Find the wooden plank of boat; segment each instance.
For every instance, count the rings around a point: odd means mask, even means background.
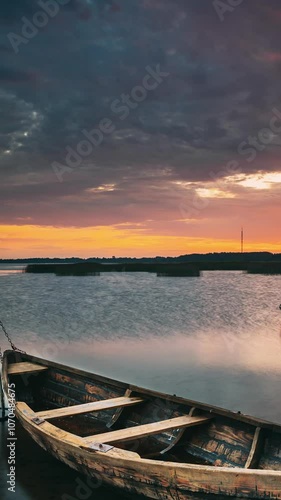
[[[13,363],[9,364],[8,369],[8,374],[11,375],[18,375],[32,373],[38,372],[45,371],[49,368],[48,367],[37,364],[26,362],[21,362],[17,363]]]
[[[87,443],[91,441],[102,443],[112,443],[122,441],[128,441],[145,437],[149,435],[156,434],[170,430],[183,428],[199,425],[207,422],[211,419],[208,417],[200,417],[182,416],[174,418],[152,423],[141,425],[100,434],[84,438]]]
[[[255,433],[252,445],[247,461],[245,465],[245,468],[249,469],[250,468],[254,468],[258,461],[260,456],[261,446],[262,448],[263,440],[262,429],[259,427],[257,427]]]
[[[71,416],[88,413],[101,411],[108,410],[121,407],[132,406],[143,402],[145,400],[143,398],[133,397],[118,397],[120,398],[115,398],[88,403],[79,405],[75,405],[67,407],[44,411],[36,412],[36,416],[48,420],[58,418]]]
[[[185,431],[185,428],[181,428],[177,435],[168,446],[161,450],[160,454],[163,455],[168,452],[177,445],[177,444],[181,439],[182,438]],[[189,412],[188,416],[194,416],[197,410],[195,407],[192,407]]]
[[[47,439],[53,438],[57,439],[60,444],[61,449],[65,448],[66,444],[70,444],[76,447],[83,448],[84,446],[83,438],[64,431],[52,424],[42,419],[42,422],[38,422],[38,418],[36,414],[26,403],[22,402],[16,402],[16,411],[18,415],[20,414],[31,426],[29,429],[30,436],[34,437],[34,433],[39,429],[40,434],[47,436]],[[127,450],[123,450],[118,448],[114,448],[109,451],[109,455],[115,458],[122,459],[134,458],[140,459],[140,457],[137,453]]]
[[[114,414],[111,419],[110,422],[107,423],[107,427],[109,428],[113,427],[113,426],[121,416],[124,410],[124,407],[119,407]],[[132,391],[131,389],[127,389],[125,392],[124,397],[131,397]]]

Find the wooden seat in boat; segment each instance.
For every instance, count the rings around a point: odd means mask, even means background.
[[[211,418],[204,417],[180,416],[175,418],[165,420],[137,426],[135,426],[106,433],[96,435],[84,438],[84,442],[90,443],[90,441],[94,441],[96,443],[113,443],[121,441],[128,441],[145,437],[149,435],[161,433],[170,430],[186,427],[196,426],[208,422]]]
[[[119,397],[110,399],[97,401],[89,403],[76,405],[50,410],[40,411],[35,414],[39,417],[48,420],[52,419],[59,418],[88,413],[101,411],[108,410],[121,407],[132,406],[140,403],[144,401],[142,398],[136,397]]]
[[[42,365],[26,362],[20,362],[18,363],[13,363],[9,364],[8,369],[8,374],[11,375],[22,375],[34,373],[43,371],[48,370],[48,367]]]

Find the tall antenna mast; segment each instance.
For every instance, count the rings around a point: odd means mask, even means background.
[[[241,253],[243,253],[244,249],[244,231],[242,226],[241,228]]]

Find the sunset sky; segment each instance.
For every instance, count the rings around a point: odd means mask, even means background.
[[[0,34],[0,198],[0,258],[72,256],[135,256],[176,255],[197,252],[240,251],[240,228],[244,227],[245,251],[281,251],[280,219],[281,215],[281,0],[243,0],[234,9],[227,1],[183,0],[3,0],[1,7]]]

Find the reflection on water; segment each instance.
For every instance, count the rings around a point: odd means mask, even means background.
[[[281,423],[281,403],[279,399],[281,366],[281,341],[280,336],[281,314],[279,307],[281,300],[281,276],[260,276],[248,275],[238,272],[205,272],[201,278],[171,278],[161,279],[149,274],[108,274],[97,277],[58,277],[51,275],[10,274],[2,275],[0,287],[1,318],[18,346],[35,355],[51,359],[138,385],[232,409]],[[61,485],[65,480],[66,474],[64,466],[59,466],[62,476],[57,487],[51,489],[53,498],[61,498]],[[24,500],[36,498],[32,489],[25,486]],[[36,466],[44,468],[43,452],[39,452]],[[105,497],[96,491],[93,498],[100,500]],[[35,458],[29,455],[31,464]]]
[[[23,272],[24,266],[22,265],[15,265],[11,266],[0,264],[0,277],[3,276],[11,275],[21,273]]]

